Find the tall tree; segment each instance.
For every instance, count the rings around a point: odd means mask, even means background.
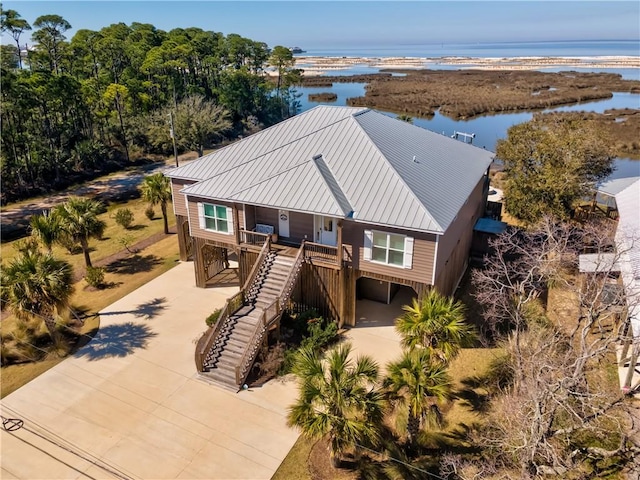
[[[564,120],[551,116],[542,117],[536,116],[532,121],[509,127],[507,139],[498,140],[496,153],[498,158],[503,161],[506,179],[504,192],[506,210],[515,217],[527,223],[534,223],[546,215],[552,215],[562,219],[569,218],[577,200],[591,192],[596,183],[610,174],[612,170],[613,153],[604,132],[591,123],[578,120]]]
[[[465,322],[464,305],[449,297],[445,297],[433,288],[419,301],[413,298],[412,305],[403,306],[405,313],[396,320],[395,328],[400,335],[403,347],[411,349],[423,348],[429,351],[432,358],[446,364],[457,355],[461,347],[469,345],[475,338],[475,331],[473,327]]]
[[[280,91],[284,77],[288,69],[289,69],[295,65],[295,60],[292,52],[289,48],[282,46],[275,46],[271,52],[269,59],[269,64],[276,68],[277,73],[276,94],[280,97]]]
[[[20,37],[23,32],[31,30],[31,27],[27,21],[21,17],[21,15],[15,10],[10,9],[8,10],[2,10],[0,17],[0,31],[4,32],[9,31],[16,43],[18,59],[18,65],[21,70],[22,67],[22,59],[20,41]],[[1,4],[0,9],[1,11]]]
[[[100,239],[102,236],[106,227],[106,223],[102,220],[98,218],[104,207],[100,202],[86,198],[73,197],[62,204],[56,207],[54,215],[59,216],[63,233],[81,246],[84,256],[86,268],[92,266],[90,255],[89,240],[93,238]]]
[[[296,359],[293,370],[299,381],[299,396],[295,404],[290,407],[288,417],[288,425],[299,427],[304,436],[314,438],[329,437],[331,458],[334,465],[338,465],[344,453],[362,443],[378,440],[378,425],[382,418],[383,396],[375,387],[379,374],[377,364],[370,357],[364,356],[357,358],[355,362],[350,359],[351,348],[350,344],[343,344],[327,352],[325,361],[312,349],[302,349]]]
[[[196,150],[199,156],[203,156],[204,147],[210,144],[232,127],[228,112],[222,107],[206,100],[202,95],[191,95],[182,100],[178,105],[176,114],[175,133],[178,145],[189,150]]]
[[[46,52],[51,72],[59,73],[63,42],[67,39],[63,33],[72,27],[69,22],[59,15],[44,15],[39,17],[35,20],[34,25],[37,29],[32,36],[34,40],[38,43],[38,49]]]
[[[119,124],[122,137],[122,144],[124,148],[127,161],[130,161],[129,152],[127,132],[125,126],[124,118],[127,102],[129,98],[129,91],[127,87],[123,85],[115,83],[111,83],[106,89],[103,98],[106,104],[112,104],[119,120]]]
[[[19,64],[19,53],[17,49],[12,45],[0,45],[0,67],[5,75],[11,70],[17,69]]]
[[[36,249],[25,249],[5,267],[0,268],[2,297],[7,303],[12,312],[20,319],[34,319],[43,320],[53,341],[57,342],[59,338],[55,316],[60,314],[64,308],[68,307],[73,290],[72,279],[73,271],[71,265],[66,261],[54,258],[50,253],[44,254]]]
[[[395,408],[397,421],[400,425],[400,431],[406,430],[410,444],[415,448],[420,430],[425,426],[439,427],[442,423],[442,417],[438,404],[445,400],[450,390],[450,380],[445,367],[441,362],[434,362],[429,350],[424,349],[404,350],[401,358],[387,365],[387,374],[383,384],[387,391],[390,402]]]
[[[168,221],[167,206],[171,199],[171,189],[169,179],[159,172],[158,173],[145,177],[140,187],[142,198],[153,206],[160,204],[163,217],[164,225],[164,233],[169,234]]]

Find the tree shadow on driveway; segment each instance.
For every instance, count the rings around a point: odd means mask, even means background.
[[[138,318],[144,318],[148,320],[152,319],[166,309],[167,299],[163,297],[153,299],[138,305],[135,309],[124,311],[109,311],[100,313],[101,316],[131,314]]]
[[[114,357],[125,357],[133,353],[138,349],[145,349],[150,339],[158,335],[147,325],[128,322],[121,324],[111,325],[101,328],[96,336],[86,345],[73,355],[78,358],[86,357],[91,361]]]

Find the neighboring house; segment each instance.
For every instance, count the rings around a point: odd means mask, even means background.
[[[616,253],[607,268],[611,271],[619,271],[626,304],[626,314],[622,332],[622,345],[618,352],[619,358],[621,389],[626,393],[640,393],[640,236],[640,217],[638,210],[640,203],[640,177],[636,176],[609,180],[598,187],[599,201],[608,205],[607,213],[614,212],[617,222],[615,237]],[[614,199],[613,205],[610,199]]]
[[[280,307],[299,309],[313,307],[342,324],[355,325],[356,295],[388,302],[399,285],[410,286],[418,296],[434,286],[447,295],[453,293],[467,265],[474,225],[484,212],[488,188],[488,170],[495,154],[365,108],[319,106],[166,173],[171,180],[181,259],[194,259],[196,284],[201,287],[214,283],[217,275],[226,267],[229,254],[237,255],[243,299],[233,298],[229,310],[251,303],[265,313],[276,298]]]

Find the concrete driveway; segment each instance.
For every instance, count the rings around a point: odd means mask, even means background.
[[[195,375],[194,343],[204,329],[204,318],[237,291],[237,287],[199,289],[194,286],[193,264],[179,265],[101,312],[101,328],[96,338],[74,355],[2,400],[2,417],[23,418],[25,427],[13,432],[1,431],[1,478],[46,479],[104,478],[269,479],[287,454],[297,438],[297,432],[285,425],[286,408],[295,400],[296,384],[273,381],[260,388],[235,394],[204,382]]]

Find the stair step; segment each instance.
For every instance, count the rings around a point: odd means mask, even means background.
[[[280,295],[279,294],[282,289],[282,285],[272,284],[263,284],[259,290],[259,294],[264,293],[262,292],[269,293],[270,293],[276,296]]]
[[[215,369],[207,372],[207,376],[212,379],[229,386],[233,386],[237,390],[236,380],[235,377],[235,372],[232,376]]]
[[[216,378],[212,377],[209,373],[200,374],[205,377],[207,382],[217,386],[219,388],[235,393],[239,392],[239,387],[235,384],[235,380],[233,383],[225,381],[221,381]]]
[[[276,255],[274,260],[275,262],[284,264],[291,265],[295,262],[295,258],[293,257],[286,256],[280,255]]]
[[[235,382],[235,373],[236,367],[234,364],[222,363],[218,362],[215,367],[210,371],[216,371],[228,377],[233,379]]]
[[[244,350],[240,351],[233,351],[226,348],[220,357],[216,366],[221,365],[225,365],[231,368],[235,368],[244,354]]]
[[[244,352],[249,342],[249,338],[244,339],[246,338],[239,339],[241,338],[235,338],[237,339],[232,339],[228,340],[227,345],[237,350],[241,350]]]
[[[234,331],[229,337],[236,337],[244,341],[249,339],[253,335],[256,330],[260,328],[261,323],[256,322],[256,324],[250,325],[245,325],[241,326]]]
[[[227,353],[231,355],[238,355],[238,357],[241,357],[244,353],[246,347],[246,343],[241,346],[237,343],[229,343],[225,345],[225,346],[222,353],[221,354],[220,358]]]

